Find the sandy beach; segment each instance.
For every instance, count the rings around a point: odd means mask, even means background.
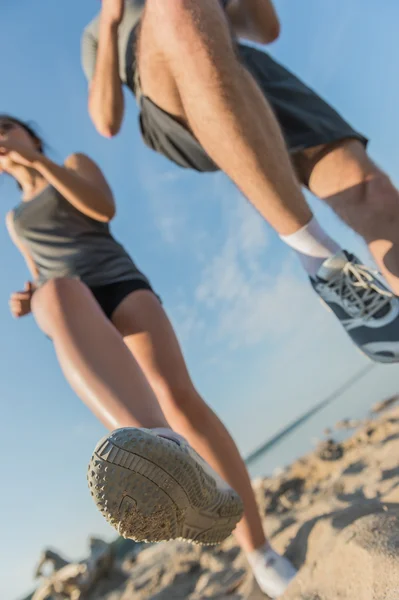
[[[379,407],[367,420],[360,422],[342,422],[328,432],[329,437],[316,450],[300,459],[274,477],[255,480],[254,486],[265,521],[265,528],[275,548],[288,556],[299,570],[299,575],[281,600],[399,600],[399,407],[393,401]],[[220,547],[207,549],[178,542],[151,546],[120,561],[115,560],[108,576],[101,579],[90,592],[82,597],[91,600],[200,600],[204,599],[233,600],[260,600],[265,598],[257,587],[249,571],[246,559],[235,544],[234,538],[230,538]],[[350,429],[347,439],[341,443],[333,442],[334,432],[343,428]]]

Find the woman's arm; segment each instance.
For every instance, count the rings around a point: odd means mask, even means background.
[[[35,170],[67,200],[78,210],[93,219],[103,222],[109,222],[115,215],[115,204],[112,192],[102,172],[96,164],[87,156],[79,153],[73,154],[67,158],[64,165],[60,166],[32,147],[4,137],[0,142],[0,159],[9,166],[15,164]]]
[[[271,0],[229,0],[226,11],[233,29],[237,36],[262,44],[268,44],[274,41],[279,37],[280,31],[280,23],[275,9]]]
[[[90,158],[83,154],[75,153],[66,159],[64,166],[59,165],[42,155],[38,155],[31,166],[36,170],[68,201],[77,209],[93,219],[103,222],[109,222],[115,215],[115,204],[112,192],[101,170]]]
[[[124,99],[122,85],[119,73],[118,28],[123,17],[124,5],[123,0],[104,0],[100,17],[99,38],[95,63],[94,75],[89,88],[89,113],[98,132],[105,137],[113,137],[120,131],[124,114]]]
[[[39,275],[37,267],[28,251],[19,239],[15,231],[14,224],[14,219],[13,212],[9,212],[6,217],[6,225],[11,239],[15,245],[21,253],[25,261],[34,281],[38,280],[38,275]]]

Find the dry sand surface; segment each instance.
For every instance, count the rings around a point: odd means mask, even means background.
[[[276,549],[287,554],[299,570],[299,575],[281,600],[399,600],[399,408],[394,407],[359,425],[342,445],[327,441],[315,451],[294,463],[279,476],[255,481],[254,485],[265,522],[265,528]],[[108,580],[102,580],[87,598],[113,600],[198,600],[213,599],[224,600],[265,599],[253,581],[244,557],[232,538],[216,549],[206,549],[177,542],[151,546],[141,551],[135,559],[125,559]]]

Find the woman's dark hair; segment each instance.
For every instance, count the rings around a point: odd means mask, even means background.
[[[0,122],[9,122],[19,126],[25,130],[29,135],[37,144],[39,152],[44,154],[45,150],[45,146],[44,142],[35,130],[33,126],[19,119],[9,115],[0,113]]]

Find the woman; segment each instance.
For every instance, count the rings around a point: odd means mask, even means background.
[[[32,313],[39,327],[52,341],[64,374],[73,389],[112,433],[98,444],[89,467],[89,482],[94,499],[105,516],[124,536],[139,540],[160,541],[179,537],[201,543],[218,543],[231,533],[242,516],[241,496],[246,514],[236,528],[237,538],[247,555],[262,589],[272,597],[279,596],[295,573],[291,564],[273,551],[266,541],[246,468],[230,435],[193,386],[172,327],[148,280],[137,268],[122,246],[111,236],[108,224],[115,214],[114,198],[103,174],[89,157],[73,153],[61,167],[44,155],[42,141],[30,126],[10,116],[0,114],[0,171],[12,175],[21,189],[22,201],[7,217],[7,225],[12,239],[24,257],[34,280],[24,290],[11,295],[10,308],[16,318]]]

